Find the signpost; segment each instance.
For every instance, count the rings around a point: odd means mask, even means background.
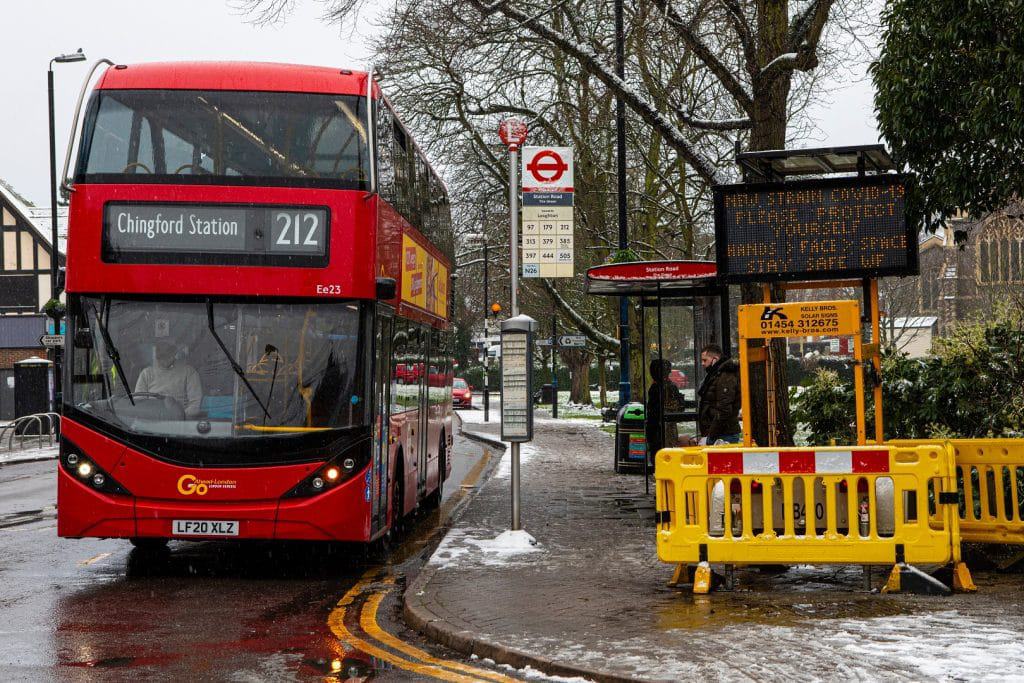
[[[561,335],[558,340],[558,346],[569,348],[582,348],[586,346],[586,335]]]
[[[44,334],[39,339],[40,345],[46,348],[60,348],[64,346],[64,334]]]
[[[572,147],[524,147],[522,163],[523,187],[523,240],[522,249],[523,277],[574,277],[574,225],[573,208],[574,202],[573,151]]]
[[[511,442],[512,460],[511,476],[512,498],[512,519],[511,530],[520,530],[520,482],[519,443],[532,441],[533,433],[532,377],[533,337],[537,322],[525,315],[520,315],[501,322],[501,342],[502,346],[501,369],[501,440]]]
[[[520,530],[520,442],[532,440],[532,394],[530,390],[532,354],[532,334],[536,323],[531,318],[519,315],[518,300],[518,197],[517,152],[527,138],[527,126],[516,118],[504,119],[499,126],[499,137],[509,150],[510,266],[510,295],[511,319],[502,322],[502,438],[511,442],[510,455],[512,511],[511,530]],[[504,392],[506,387],[506,352],[525,355],[521,364],[514,360],[509,367],[509,390],[513,392],[511,400]],[[516,401],[525,397],[525,405],[517,405]],[[506,432],[507,418],[510,430]],[[506,347],[506,339],[510,346]]]

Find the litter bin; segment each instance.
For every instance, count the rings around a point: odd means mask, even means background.
[[[616,430],[614,471],[618,473],[624,469],[642,469],[646,460],[647,450],[645,430],[645,412],[643,403],[628,403],[620,409],[616,417]]]
[[[14,363],[14,394],[15,416],[19,417],[50,411],[51,374],[52,361],[34,357]],[[20,424],[16,429],[17,434],[39,434],[41,423],[34,421],[27,421]]]
[[[554,399],[554,388],[552,384],[542,384],[540,392],[540,397],[538,403],[542,404],[551,404]]]

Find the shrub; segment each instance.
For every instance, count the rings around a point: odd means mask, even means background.
[[[1020,435],[1024,427],[1024,323],[1020,311],[997,311],[993,320],[961,324],[947,337],[936,340],[932,357],[916,360],[895,352],[883,355],[883,398],[886,438],[972,438]],[[804,425],[811,443],[826,444],[832,439],[844,444],[855,441],[855,406],[852,381],[843,381],[835,371],[819,369],[805,384],[802,392],[791,391],[792,416],[796,423]],[[873,434],[873,413],[870,381],[865,381],[868,398],[868,434]]]

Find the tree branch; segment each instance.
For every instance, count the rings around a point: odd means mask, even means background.
[[[670,0],[653,0],[655,4],[686,45],[707,67],[723,86],[733,97],[742,110],[749,114],[753,113],[754,106],[752,97],[736,77],[718,58],[676,11],[673,4]]]
[[[527,29],[577,60],[583,69],[600,80],[615,93],[622,97],[623,101],[645,121],[660,132],[671,147],[682,157],[707,181],[714,184],[721,183],[718,172],[711,162],[693,147],[682,132],[649,101],[597,59],[596,53],[569,39],[566,35],[539,21],[533,21],[525,14],[507,5],[504,0],[489,3],[482,0],[470,0],[471,4],[486,15],[498,12],[509,18],[521,23]]]

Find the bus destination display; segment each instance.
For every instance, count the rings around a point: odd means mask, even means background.
[[[917,274],[917,238],[908,230],[905,218],[905,188],[901,177],[894,175],[873,176],[764,184],[743,184],[716,187],[714,192],[717,259],[719,274],[727,282],[834,279]]]
[[[221,263],[284,265],[325,265],[329,227],[329,212],[324,207],[307,207],[133,203],[109,203],[104,207],[103,244],[104,261],[118,263],[200,263],[216,257]]]

